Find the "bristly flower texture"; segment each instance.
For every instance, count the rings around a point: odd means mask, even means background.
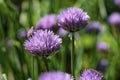
[[[84,71],[83,72],[81,76],[80,76],[79,80],[103,80],[103,75],[95,70],[89,69]]]
[[[46,72],[41,75],[38,80],[74,80],[72,76],[66,73],[58,71],[55,71],[51,72]]]
[[[70,31],[71,32],[75,32],[80,30],[86,26],[88,22],[89,18],[89,17],[86,12],[83,12],[83,10],[78,8],[68,8],[65,10],[61,11],[59,15],[58,16],[58,20],[57,18],[58,23],[58,27],[59,26],[65,29],[66,30]]]
[[[56,24],[56,15],[52,14],[44,16],[41,20],[40,19],[36,25],[35,29],[37,30],[40,29],[46,29],[53,30],[55,28]]]
[[[58,37],[60,36],[55,35],[52,31],[48,30],[38,30],[32,35],[34,36],[32,36],[27,40],[26,41],[24,45],[26,50],[35,55],[39,55],[47,57],[51,55],[51,54],[56,52],[57,51],[61,48],[62,39],[60,38]]]

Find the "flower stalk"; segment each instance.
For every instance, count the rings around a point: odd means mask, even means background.
[[[48,62],[46,58],[47,57],[43,57],[43,60],[45,64],[46,70],[47,73],[49,70]]]
[[[71,59],[71,73],[74,77],[75,76],[74,69],[74,60],[75,48],[74,39],[75,41],[74,32],[72,32],[72,46]]]
[[[33,80],[35,79],[34,74],[34,55],[33,58]]]

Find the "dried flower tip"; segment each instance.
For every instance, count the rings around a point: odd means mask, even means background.
[[[27,34],[27,38],[31,37],[34,33],[34,27],[33,26],[28,30]]]

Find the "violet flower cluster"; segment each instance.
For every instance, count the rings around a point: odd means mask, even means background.
[[[24,45],[26,50],[33,54],[34,55],[39,55],[47,57],[55,53],[61,48],[62,40],[59,36],[54,34],[52,30],[51,32],[50,30],[55,28],[56,22],[56,16],[54,15],[48,15],[41,19],[37,24],[34,31],[34,28],[30,29],[29,33],[28,34],[28,40],[26,40]],[[80,30],[84,28],[87,24],[90,17],[87,14],[87,13],[82,10],[78,8],[68,8],[68,9],[61,11],[57,18],[58,24],[58,26],[70,32],[75,32]],[[41,75],[38,80],[74,80],[72,76],[66,73],[58,71],[53,71],[51,72],[46,72],[42,74]],[[82,75],[79,78],[79,80],[103,80],[103,75],[100,73],[94,70],[89,69],[84,71],[83,71]],[[95,29],[101,31],[101,28],[98,22],[97,24],[96,22],[95,26],[96,27],[92,26],[93,28],[91,29]],[[63,35],[67,33],[63,30],[60,31],[65,33]],[[40,29],[42,30],[39,30]]]
[[[96,21],[94,21],[92,22],[86,26],[86,29],[87,33],[93,33],[97,34],[101,32],[102,32],[103,28],[102,30],[102,24],[101,26],[100,22]]]
[[[44,16],[41,20],[38,21],[36,25],[35,30],[42,29],[46,29],[53,30],[55,28],[56,24],[56,17],[57,19],[56,15],[52,14]]]
[[[120,8],[120,0],[114,0],[115,5],[119,6]]]
[[[79,78],[79,80],[103,80],[103,75],[95,70],[89,69],[88,70],[84,70],[82,74]]]
[[[104,42],[98,42],[96,46],[99,51],[103,51],[103,52],[108,50],[109,48],[108,44]]]
[[[65,29],[66,30],[71,31],[69,32],[73,32],[78,31],[82,29],[87,25],[89,18],[89,17],[86,12],[85,13],[82,9],[76,8],[68,8],[65,10],[61,11],[59,15],[58,16],[58,21],[57,19],[58,23],[58,27],[59,26]]]
[[[31,37],[27,40],[26,41],[24,45],[25,45],[25,49],[31,53],[35,55],[47,56],[51,55],[51,54],[56,52],[57,51],[61,48],[61,45],[62,41],[60,37],[59,39],[59,36],[55,35],[52,31],[48,30],[37,30],[33,35],[32,37]]]
[[[108,18],[108,21],[110,25],[114,28],[116,35],[118,36],[120,32],[120,26],[119,28],[120,24],[120,13],[116,12],[112,13]]]
[[[116,12],[112,13],[108,18],[109,25],[110,24],[116,26],[120,26],[120,14]]]
[[[74,80],[72,76],[66,73],[58,71],[54,71],[50,72],[46,72],[41,75],[38,80]]]

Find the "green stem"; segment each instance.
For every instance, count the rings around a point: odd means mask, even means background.
[[[43,58],[45,65],[47,73],[49,71],[47,59],[45,57]]]
[[[32,2],[33,4],[32,0],[29,0],[29,6],[28,10],[29,8],[28,15],[29,25],[30,27],[33,26],[33,16],[32,18],[33,10],[33,6]]]
[[[74,42],[75,38],[74,35],[74,31],[72,34],[72,46],[71,59],[71,73],[75,78],[74,67],[74,60],[75,48]]]
[[[34,76],[34,55],[33,58],[33,80],[35,79]]]

